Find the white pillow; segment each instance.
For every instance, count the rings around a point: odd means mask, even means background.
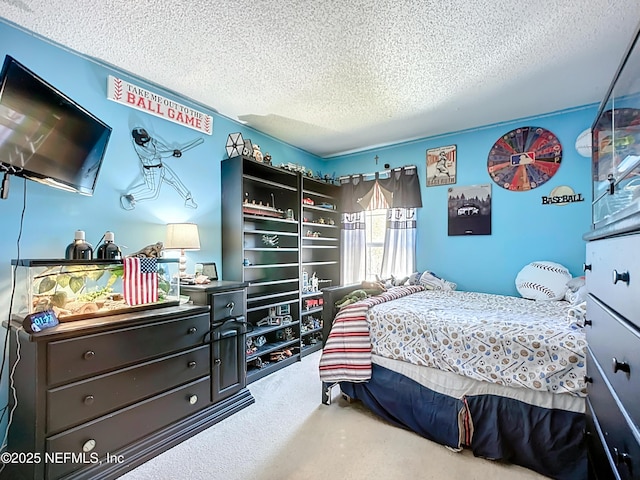
[[[536,300],[560,300],[564,298],[567,290],[567,282],[572,279],[572,276],[566,267],[558,263],[547,261],[536,261],[525,266],[518,274],[515,281],[516,287],[520,295],[524,298]]]

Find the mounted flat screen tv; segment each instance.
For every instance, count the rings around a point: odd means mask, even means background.
[[[0,75],[0,173],[11,174],[41,182],[54,187],[92,196],[111,132],[111,128],[95,116],[10,56],[6,55]]]

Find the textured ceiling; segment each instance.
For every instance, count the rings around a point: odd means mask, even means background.
[[[45,0],[0,0],[0,14],[7,20],[72,49],[145,78],[273,136],[322,157],[595,103],[602,99],[640,19],[640,0],[335,0],[315,1],[293,0],[135,0]]]

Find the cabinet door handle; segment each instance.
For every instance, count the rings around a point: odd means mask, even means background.
[[[188,334],[195,334],[197,332],[197,328],[195,327],[190,327],[188,330]]]
[[[628,285],[630,280],[630,277],[628,271],[622,272],[618,272],[615,268],[612,273],[612,279],[614,284],[617,284],[618,281],[622,281]]]
[[[90,350],[88,351],[87,351],[83,354],[83,358],[86,360],[88,360],[94,357],[95,356],[95,352]]]
[[[613,175],[614,174],[609,174],[607,178],[609,182],[609,186],[608,190],[610,195],[614,195],[615,193],[615,179]]]
[[[630,374],[630,365],[626,362],[622,362],[618,361],[616,357],[612,357],[612,362],[613,372],[616,373],[619,371],[626,372],[624,373]]]
[[[217,358],[214,360],[214,364],[216,365],[220,365],[221,363],[221,359]]]
[[[593,383],[593,378],[589,376],[586,376],[585,374],[584,378],[584,382],[587,383]]]
[[[584,325],[587,326],[591,326],[593,325],[593,321],[589,319],[585,319],[584,321]]]
[[[591,264],[587,264],[583,263],[583,272],[590,271],[592,270],[592,266]]]
[[[194,369],[196,367],[197,363],[194,361],[189,361],[187,365],[189,369]]]

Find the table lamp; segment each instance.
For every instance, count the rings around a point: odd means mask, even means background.
[[[185,250],[200,250],[200,243],[197,224],[191,223],[171,223],[167,224],[166,237],[164,248],[169,250],[174,249],[180,249],[179,267],[180,277],[186,277],[186,261]]]

